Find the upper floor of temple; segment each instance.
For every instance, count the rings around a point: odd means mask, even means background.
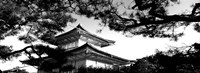
[[[116,42],[114,41],[102,38],[96,35],[91,33],[84,29],[79,25],[77,26],[73,29],[67,32],[57,36],[55,36],[55,40],[54,44],[63,48],[69,49],[71,48],[75,48],[80,46],[86,43],[92,44],[92,45],[101,47],[105,47],[111,45],[112,45]]]

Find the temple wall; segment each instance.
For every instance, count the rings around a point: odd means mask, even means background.
[[[76,68],[83,67],[90,67],[103,68],[113,68],[113,65],[105,63],[103,63],[101,62],[88,59],[85,60],[85,59],[77,61],[73,61],[67,62],[67,63],[76,67]]]
[[[95,67],[100,68],[98,67],[105,68],[112,68],[112,65],[100,62],[92,60],[86,60],[86,67]]]

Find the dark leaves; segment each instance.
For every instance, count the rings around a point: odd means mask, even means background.
[[[48,40],[52,38],[47,37],[46,33],[51,32],[56,33],[52,35],[54,35],[58,32],[60,32],[66,27],[68,22],[75,22],[76,20],[70,14],[68,15],[65,13],[72,13],[66,11],[65,8],[67,9],[68,8],[63,0],[30,0],[4,0],[0,1],[0,38],[1,40],[8,36],[12,36],[18,34],[22,29],[27,31],[29,32],[25,35],[19,36],[19,40],[22,41],[24,41],[26,43],[31,43],[37,40],[41,40],[40,39],[46,42]],[[6,52],[5,51],[1,49],[2,52]],[[3,53],[2,53],[0,54],[5,54]],[[59,8],[62,7],[61,9]],[[31,28],[29,29],[26,28]],[[24,28],[25,26],[25,30]]]
[[[24,41],[24,43],[30,43],[35,41],[39,39],[37,39],[31,36],[27,35],[22,35],[24,36],[20,36],[17,38],[21,41]]]
[[[173,2],[178,2],[178,0],[169,0]]]
[[[40,39],[49,43],[53,44],[55,42],[55,38],[54,35],[55,37],[55,32],[48,31],[50,32],[44,33],[44,34],[40,36]]]
[[[198,47],[199,49],[199,43],[194,43],[194,44],[190,46],[190,48],[193,47],[193,52],[187,52],[192,50],[181,51],[182,50],[178,50],[182,48],[175,49],[171,49],[167,51],[159,51],[155,54],[147,57],[141,58],[143,59],[138,59],[132,66],[134,67],[130,68],[135,72],[138,73],[136,72],[150,73],[148,72],[159,73],[167,73],[171,72],[176,73],[180,73],[184,72],[185,73],[189,72],[194,73],[198,73],[199,71],[200,62],[199,64],[200,58],[200,53]]]
[[[5,60],[9,60],[13,58],[14,57],[16,57],[20,56],[20,53],[17,53],[12,55],[8,57],[4,56],[7,54],[11,53],[13,51],[11,45],[10,47],[8,46],[0,45],[0,59]]]
[[[194,48],[194,49],[199,50],[200,50],[200,44],[199,43],[195,43],[193,44]]]
[[[197,22],[194,26],[194,30],[197,30],[195,31],[200,32],[200,26]]]
[[[6,54],[11,52],[12,50],[10,47],[2,45],[0,45],[0,57],[1,57]]]
[[[125,26],[122,24],[115,23],[107,25],[110,27],[111,31],[112,29],[116,31],[121,31],[125,29]]]

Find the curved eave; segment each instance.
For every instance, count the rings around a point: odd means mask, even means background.
[[[91,47],[89,48],[96,52],[109,57],[119,60],[126,62],[127,62],[131,61],[126,59],[113,55],[108,53],[97,49],[94,47],[86,43],[86,45],[88,45],[88,47]]]
[[[116,42],[112,40],[105,39],[96,35],[89,32],[79,25],[75,28],[80,29],[78,30],[85,32],[82,34],[87,34],[97,39],[101,40],[105,42],[114,44]]]
[[[86,43],[87,44],[85,44],[81,46],[70,50],[66,50],[65,53],[69,54],[70,53],[72,57],[74,54],[79,55],[83,57],[87,54],[90,55],[89,59],[99,60],[106,61],[108,62],[106,63],[110,63],[114,62],[113,63],[115,62],[121,65],[129,64],[135,62],[130,60],[124,59],[122,58],[108,53],[106,52],[101,51],[97,49],[91,45],[90,45]],[[39,66],[42,60],[38,58],[34,59],[32,59],[21,61],[19,61],[25,64],[27,64],[33,66]],[[45,60],[43,59],[48,59],[51,57],[43,57],[42,59]],[[88,50],[90,51],[87,51]]]
[[[128,64],[132,61],[130,60],[129,60],[113,55],[106,52],[101,51],[90,45],[86,43],[86,44],[83,45],[75,49],[67,51],[67,53],[75,53],[78,55],[79,54],[84,52],[76,53],[76,52],[83,50],[85,51],[85,53],[91,54],[101,57],[99,56],[103,57],[108,58],[114,62],[115,61],[120,62],[122,64]],[[85,49],[89,50],[91,51],[86,51]]]
[[[68,36],[70,34],[76,34],[74,33],[78,34],[77,29],[73,29],[69,31],[59,35],[55,36],[56,39],[61,40],[58,38],[61,38],[67,35]]]

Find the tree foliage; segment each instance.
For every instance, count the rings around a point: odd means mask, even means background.
[[[33,66],[38,66],[39,71],[40,70],[43,70],[47,72],[52,72],[53,69],[59,69],[61,71],[65,71],[72,70],[73,68],[72,66],[68,65],[64,65],[68,60],[67,61],[67,56],[69,56],[72,54],[65,52],[66,50],[62,48],[52,48],[48,46],[46,46],[39,44],[41,45],[35,45],[33,50],[28,50],[30,51],[25,50],[25,52],[29,58],[29,59],[21,61],[23,64],[27,64]],[[36,57],[32,56],[32,54],[36,54],[38,56],[40,57]],[[44,56],[45,55],[47,56]]]
[[[6,1],[8,0],[2,0],[0,3],[0,21],[1,19],[0,35],[1,39],[8,36],[12,36],[21,33],[19,32],[27,31],[27,34],[20,36],[19,39],[25,41],[25,43],[30,43],[35,41],[39,39],[41,40],[44,38],[40,38],[43,36],[48,33],[56,33],[64,30],[62,29],[65,27],[66,27],[68,22],[73,22],[77,20],[73,18],[72,19],[71,15],[66,15],[66,12],[64,11],[58,11],[58,6],[65,6],[62,4],[57,5],[62,1],[57,1],[57,0],[50,2],[49,0],[49,3],[45,2],[46,0],[38,0],[33,1],[25,0],[12,0]],[[12,48],[8,48],[1,52],[5,52],[3,53],[5,54],[2,53],[1,58],[5,59],[9,57],[14,54],[22,52],[29,48],[33,48],[30,46],[29,46],[17,51],[11,51]],[[4,47],[1,47],[1,50],[4,50]],[[49,7],[46,6],[49,5]],[[56,11],[57,9],[57,13]]]
[[[71,16],[72,14],[83,15],[89,18],[92,17],[97,20],[101,20],[103,26],[108,26],[111,30],[127,32],[133,35],[141,35],[151,37],[161,37],[159,38],[167,37],[174,38],[176,41],[178,36],[179,37],[183,35],[182,31],[179,33],[175,32],[175,29],[182,26],[186,27],[190,25],[191,22],[199,22],[200,15],[199,12],[200,7],[200,3],[196,3],[192,6],[193,10],[187,13],[177,14],[172,15],[167,11],[167,7],[172,3],[180,4],[178,0],[132,0],[133,3],[130,4],[126,11],[120,10],[120,6],[124,6],[123,1],[122,3],[118,2],[116,4],[115,0],[0,0],[0,38],[2,41],[5,37],[12,36],[19,34],[22,32],[26,32],[27,34],[22,35],[17,38],[22,41],[28,44],[30,44],[35,41],[40,40],[44,42],[50,42],[49,40],[55,38],[52,36],[59,32],[62,32],[69,22],[75,22],[76,20]],[[183,67],[186,68],[192,66],[193,68],[193,64],[198,68],[196,65],[200,65],[194,60],[198,60],[198,50],[195,48],[196,51],[194,51],[188,55],[183,54],[178,52],[172,56],[168,56],[158,52],[155,56],[144,58],[138,61],[139,65],[135,64],[137,68],[139,68],[143,71],[144,71],[142,67],[147,68],[149,72],[153,71],[158,72],[154,69],[162,69],[171,70],[171,68],[180,68],[180,71]],[[36,45],[30,45],[23,48],[19,50],[15,50],[11,47],[6,46],[4,45],[0,45],[0,58],[5,60],[9,59],[13,57],[20,56],[20,53],[24,52],[30,56],[30,54],[37,54],[39,57],[45,51],[46,53],[50,50],[43,50],[37,51]],[[199,32],[199,23],[194,24],[194,29]],[[171,60],[175,64],[168,64]],[[183,62],[176,62],[181,60],[186,60]],[[30,47],[32,51],[27,51]],[[191,63],[186,63],[187,60]],[[153,70],[149,70],[149,68]],[[168,63],[165,62],[169,61]],[[50,56],[52,55],[48,54]]]
[[[167,8],[172,4],[179,4],[181,3],[177,0],[132,0],[132,4],[131,2],[128,8],[126,5],[124,5],[126,1],[125,1],[121,3],[114,3],[113,4],[114,0],[110,2],[106,3],[103,4],[109,4],[102,7],[97,6],[99,5],[95,5],[94,6],[92,5],[96,3],[91,4],[87,4],[85,5],[89,5],[92,7],[85,8],[85,10],[81,12],[89,17],[93,16],[96,19],[101,19],[102,22],[104,26],[109,26],[111,30],[119,31],[128,32],[134,35],[141,35],[151,37],[157,37],[164,38],[168,37],[173,38],[176,40],[178,36],[179,37],[183,35],[183,33],[181,32],[176,32],[176,28],[183,26],[183,27],[187,27],[192,22],[199,22],[199,10],[200,4],[198,3],[197,3],[190,7],[194,8],[190,12],[186,13],[176,14],[173,15],[169,13]],[[199,24],[197,23],[195,27],[195,31],[199,29]],[[122,6],[126,7],[125,10],[121,9],[120,11],[120,7],[124,7]],[[103,0],[98,0],[101,1]],[[91,0],[87,0],[89,1]]]
[[[1,30],[0,35],[1,39],[8,36],[17,34],[24,28],[26,28],[27,34],[33,34],[35,37],[28,35],[25,35],[18,38],[21,40],[26,40],[25,43],[30,43],[37,40],[35,38],[47,40],[46,35],[53,35],[58,32],[63,31],[63,28],[66,27],[68,22],[75,22],[76,20],[70,14],[84,15],[88,17],[94,17],[94,18],[102,21],[103,25],[109,26],[111,30],[129,32],[134,35],[139,35],[141,34],[145,36],[154,37],[170,37],[175,38],[184,34],[182,33],[177,33],[173,30],[181,26],[188,26],[192,22],[198,22],[199,14],[198,13],[199,7],[199,3],[194,4],[193,9],[190,13],[186,14],[175,15],[171,15],[168,13],[166,8],[172,3],[177,3],[177,0],[133,0],[127,9],[132,12],[128,12],[120,10],[119,11],[119,7],[125,5],[122,3],[116,2],[112,0],[55,0],[12,0],[6,1],[8,0],[2,0],[0,4],[0,20],[1,24],[0,29]],[[199,31],[198,30],[198,23],[195,26],[195,30]]]
[[[98,8],[93,11],[100,11],[102,10],[97,10],[109,5],[110,1],[102,0],[97,1],[93,0],[89,1],[85,0],[1,0],[0,3],[0,40],[3,40],[5,37],[19,35],[18,38],[20,41],[24,41],[27,44],[31,44],[19,50],[15,50],[15,48],[10,47],[3,45],[0,46],[0,59],[5,60],[9,60],[13,58],[11,57],[16,57],[21,55],[23,53],[27,55],[29,59],[35,59],[35,57],[31,55],[35,54],[42,60],[46,60],[41,57],[44,54],[46,54],[53,59],[58,61],[57,63],[52,65],[52,67],[60,67],[63,62],[64,61],[62,56],[67,56],[60,53],[64,53],[62,52],[64,51],[58,48],[54,48],[60,50],[54,50],[51,48],[43,49],[47,47],[44,45],[34,45],[31,43],[39,40],[40,41],[50,43],[54,38],[53,36],[57,33],[63,31],[66,26],[67,28],[67,23],[77,21],[70,14],[85,15],[89,17],[90,17],[93,12],[92,12],[86,9],[89,9]],[[46,63],[42,63],[42,66],[49,66],[45,68],[50,67],[48,62],[44,62]],[[26,34],[20,35],[21,32],[26,32]]]
[[[195,44],[189,47],[189,49],[185,51],[180,51],[178,47],[178,49],[167,50],[169,51],[164,52],[160,51],[158,52],[154,55],[142,58],[137,60],[135,64],[132,65],[131,71],[137,73],[171,73],[198,73],[200,72],[199,67],[200,69],[200,62],[199,64],[200,58],[200,53],[199,48],[200,44],[198,43]]]
[[[93,16],[88,14],[94,14],[95,13],[99,11],[103,11],[101,9],[105,6],[109,6],[109,5],[111,1],[103,0],[97,0],[99,1],[91,0],[12,0],[6,1],[8,0],[2,0],[0,3],[0,25],[0,38],[3,39],[6,37],[16,35],[20,33],[21,32],[27,32],[27,34],[19,36],[19,40],[23,41],[28,44],[30,44],[35,41],[40,40],[44,41],[45,42],[49,42],[46,40],[53,39],[53,35],[54,35],[59,32],[62,32],[63,30],[67,25],[67,23],[77,21],[70,14],[85,15],[89,17]],[[9,52],[8,56],[2,55],[3,56],[0,56],[5,58],[12,54],[21,52],[28,48],[32,48],[30,47],[25,47],[24,49],[17,52]],[[13,48],[8,48],[11,49]]]

